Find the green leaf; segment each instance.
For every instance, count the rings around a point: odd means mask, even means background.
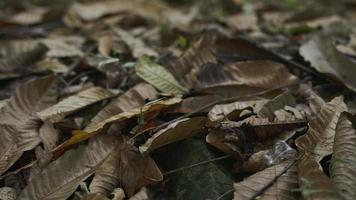
[[[140,58],[138,62],[135,66],[135,70],[138,76],[145,80],[146,81],[151,84],[159,90],[163,92],[177,94],[182,94],[188,91],[188,90],[179,84],[172,74],[167,71],[164,67],[150,60],[148,57],[145,56]]]

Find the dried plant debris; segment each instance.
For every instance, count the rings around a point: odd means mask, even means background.
[[[21,199],[117,200],[184,199],[347,199],[356,199],[356,137],[354,108],[356,86],[355,77],[356,34],[354,8],[356,4],[350,0],[335,1],[327,0],[316,0],[312,2],[288,0],[251,1],[231,0],[98,0],[82,1],[72,0],[47,2],[40,0],[2,0],[0,7],[0,199],[10,200]]]

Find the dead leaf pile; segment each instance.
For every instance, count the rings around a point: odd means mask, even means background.
[[[32,1],[8,3],[0,3],[0,141],[0,199],[9,200],[57,200],[68,199],[75,200],[210,199],[280,199],[284,200],[311,199],[356,199],[356,119],[354,106],[356,87],[356,40],[355,15],[353,11],[354,2],[346,0],[336,3],[332,1],[288,1],[188,0],[184,1],[164,0],[103,0],[46,2]]]

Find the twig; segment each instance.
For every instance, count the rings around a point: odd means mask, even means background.
[[[188,169],[199,166],[210,163],[215,161],[222,160],[228,158],[232,157],[230,156],[232,155],[226,155],[212,159],[201,162],[187,166],[183,167],[168,171],[162,174],[167,175],[178,172]]]
[[[263,187],[253,195],[250,199],[251,200],[253,200],[260,196],[262,194],[277,181],[279,177],[280,177],[285,173],[298,161],[300,157],[297,158],[286,167],[281,173],[277,175]]]

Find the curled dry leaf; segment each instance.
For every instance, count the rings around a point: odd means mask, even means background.
[[[120,96],[113,100],[105,107],[100,111],[97,114],[91,121],[90,124],[85,129],[89,129],[94,126],[98,123],[120,113],[128,111],[134,108],[136,108],[144,105],[145,104],[145,100],[154,99],[156,98],[158,94],[157,92],[151,85],[143,83],[141,83],[136,85]]]
[[[38,117],[42,119],[44,121],[49,120],[52,122],[56,122],[61,120],[66,116],[69,114],[73,113],[80,109],[84,108],[84,107],[97,102],[108,98],[112,96],[112,94],[108,91],[100,87],[92,87],[77,94],[69,97],[50,107],[37,113]]]
[[[140,39],[133,36],[128,32],[124,30],[117,28],[115,28],[114,31],[129,48],[131,50],[133,57],[137,58],[141,58],[143,56],[150,56],[157,57],[158,55],[158,53],[154,50],[150,48]]]
[[[96,169],[113,150],[118,145],[118,141],[114,136],[103,135],[102,136],[93,138],[89,143],[88,146],[82,146],[75,150],[68,151],[61,157],[57,160],[51,163],[39,174],[33,178],[21,193],[18,199],[20,200],[29,199],[39,199],[44,200],[49,199],[54,200],[59,199],[57,200],[65,199],[73,193],[79,184],[92,174]]]
[[[258,115],[262,117],[267,118],[271,120],[273,120],[275,116],[275,111],[281,109],[285,108],[285,106],[292,106],[292,107],[296,106],[296,100],[294,96],[290,93],[288,91],[277,96],[273,99],[265,103],[258,112]]]
[[[303,158],[298,161],[298,170],[299,189],[303,196],[307,200],[323,199],[332,200],[341,200],[342,198],[337,191],[336,187],[328,177],[324,173],[321,168],[320,164],[313,158],[307,156],[303,156]]]
[[[300,48],[300,53],[305,59],[311,63],[311,66],[318,70],[319,72],[324,73],[330,74],[334,76],[344,83],[350,90],[356,91],[356,81],[353,75],[356,74],[356,64],[350,60],[347,56],[338,51],[333,45],[331,39],[323,35],[316,35],[310,40],[304,44]]]
[[[333,153],[331,163],[331,176],[332,180],[339,192],[339,193],[344,199],[349,200],[353,199],[356,195],[356,170],[355,166],[356,160],[356,138],[355,121],[355,117],[347,113],[342,113],[336,127],[336,131],[335,140],[333,148]]]
[[[202,133],[204,126],[206,122],[206,118],[204,117],[197,117],[193,118],[186,118],[173,123],[168,125],[167,127],[159,131],[146,141],[147,142],[139,147],[140,152],[144,153],[148,153],[158,148],[174,142],[176,142],[185,139],[190,138],[198,134]]]
[[[342,112],[348,110],[344,102],[342,97],[335,97],[334,99],[324,105],[321,109],[316,119],[311,120],[309,123],[309,128],[306,134],[300,137],[296,140],[296,144],[299,150],[305,153],[305,155],[315,159],[318,162],[325,156],[332,153],[332,148],[334,140],[336,125]]]
[[[41,120],[33,114],[44,109],[45,109],[56,102],[57,98],[56,77],[54,76],[46,76],[46,77],[35,79],[27,82],[23,85],[16,89],[15,93],[6,104],[0,111],[0,124],[7,124],[13,126],[16,130],[16,139],[19,150],[27,151],[33,148],[42,141],[39,136],[39,129],[41,124]]]
[[[160,181],[164,178],[158,167],[148,154],[143,155],[139,152],[137,148],[129,144],[123,143],[115,150],[114,150],[97,171],[91,184],[90,183],[90,188],[91,192],[97,192],[102,193],[107,195],[111,193],[117,186],[122,185],[125,192],[129,197],[136,193],[141,187],[151,183]]]
[[[179,84],[178,82],[171,73],[167,71],[164,67],[151,61],[148,57],[142,57],[135,66],[135,70],[138,76],[139,76],[146,81],[154,86],[158,89],[163,92],[177,94],[182,94],[188,91],[188,90]]]
[[[13,55],[11,55],[5,58],[0,59],[0,72],[15,72],[17,73],[22,72],[31,71],[31,68],[28,67],[32,65],[41,59],[45,54],[48,50],[48,48],[42,44],[39,44],[34,47],[28,51]]]
[[[136,117],[140,116],[144,118],[154,113],[159,112],[163,109],[176,104],[180,102],[181,98],[174,97],[176,98],[172,98],[165,100],[160,100],[153,102],[151,102],[139,108],[135,108],[128,111],[117,114],[90,127],[85,128],[85,130],[78,130],[73,132],[73,136],[68,140],[61,145],[61,147],[56,150],[56,153],[60,154],[68,147],[78,143],[87,139],[106,129],[112,124],[116,123],[118,129],[127,120]]]
[[[39,130],[39,135],[41,139],[45,150],[49,151],[57,147],[59,140],[59,132],[58,130],[54,128],[53,124],[50,122],[47,121],[43,123]]]
[[[197,41],[194,45],[184,52],[182,56],[176,60],[170,68],[170,70],[179,81],[183,84],[188,87],[188,86],[192,87],[194,80],[191,80],[204,64],[211,63],[217,63],[217,60],[215,56],[214,43],[213,38],[208,36],[204,36]]]
[[[284,171],[286,167],[290,165],[291,161],[287,161],[282,163],[268,168],[249,177],[243,181],[238,183],[234,183],[234,199],[237,200],[251,199],[255,194],[270,182],[277,176]],[[259,197],[259,199],[268,200],[276,199],[291,200],[295,200],[299,199],[299,194],[291,190],[298,188],[296,165],[293,165],[282,175],[278,178],[276,182],[262,194]]]

